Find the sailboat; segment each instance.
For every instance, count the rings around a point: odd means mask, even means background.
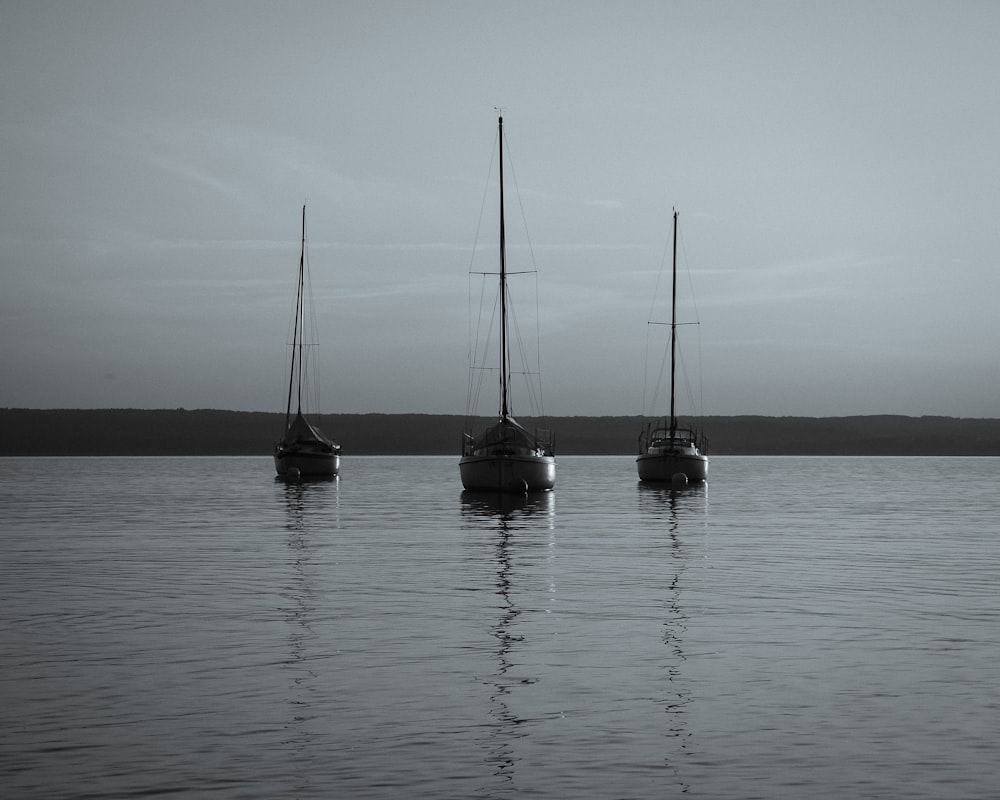
[[[305,376],[305,256],[305,239],[306,207],[302,207],[302,240],[298,276],[291,363],[289,378],[284,434],[276,444],[273,455],[277,476],[284,478],[333,477],[338,475],[341,446],[327,437],[318,428],[307,420],[302,411],[303,384]],[[292,410],[294,397],[296,410],[293,417]]]
[[[504,208],[503,119],[501,115],[498,119],[500,213],[499,220],[499,295],[501,340],[499,353],[500,393],[500,419],[477,435],[467,426],[462,437],[462,456],[459,463],[462,483],[466,490],[520,493],[551,490],[555,484],[556,466],[551,433],[546,431],[529,432],[514,419],[510,410],[510,371],[507,269]]]
[[[699,433],[693,429],[680,426],[675,413],[675,388],[677,336],[677,246],[678,214],[675,209],[673,216],[673,249],[671,321],[670,326],[670,408],[669,421],[664,419],[654,427],[652,423],[648,423],[640,435],[640,453],[637,458],[638,477],[641,481],[658,482],[669,482],[673,484],[700,483],[706,481],[708,470],[708,457],[702,452],[703,446]]]

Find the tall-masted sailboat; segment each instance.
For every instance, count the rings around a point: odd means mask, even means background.
[[[638,477],[642,481],[681,483],[701,483],[707,479],[708,459],[701,451],[702,445],[698,432],[693,429],[680,427],[675,412],[675,386],[677,335],[677,242],[678,214],[675,209],[673,216],[672,304],[670,330],[670,353],[671,361],[670,384],[670,410],[669,423],[665,419],[654,428],[650,422],[640,435],[640,453],[637,458]]]
[[[499,252],[500,262],[499,285],[500,325],[500,420],[475,436],[468,427],[463,433],[460,473],[465,490],[521,493],[553,489],[555,481],[556,465],[551,434],[547,432],[531,433],[515,421],[511,414],[509,404],[510,373],[507,268],[504,211],[503,121],[501,115],[498,120],[500,213],[499,220]]]
[[[341,448],[339,444],[329,439],[316,427],[307,421],[302,411],[302,398],[305,373],[305,263],[305,231],[306,209],[303,205],[302,216],[302,241],[298,276],[291,363],[286,411],[284,436],[275,444],[274,459],[277,476],[286,478],[331,477],[338,475]],[[291,413],[293,394],[296,399],[296,413],[293,418]]]

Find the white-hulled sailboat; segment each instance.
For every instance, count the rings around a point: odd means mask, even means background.
[[[305,272],[305,232],[306,210],[303,205],[302,216],[302,239],[298,277],[292,348],[284,436],[275,444],[274,459],[277,476],[284,478],[320,478],[333,477],[338,474],[341,446],[327,437],[319,429],[308,421],[302,412],[302,397],[305,374]],[[296,400],[296,414],[291,414],[293,394]]]
[[[706,481],[708,470],[708,458],[702,451],[703,447],[699,433],[692,428],[680,427],[675,412],[675,384],[677,339],[676,330],[678,325],[676,312],[677,292],[677,237],[678,215],[675,209],[673,216],[672,304],[670,330],[670,353],[671,361],[670,384],[670,410],[669,421],[665,419],[656,425],[648,423],[640,435],[640,453],[637,458],[638,477],[641,481],[658,482],[670,482],[674,484],[701,483]]]
[[[515,421],[509,407],[510,360],[509,353],[508,295],[504,211],[503,121],[501,115],[498,120],[500,213],[499,218],[500,265],[499,278],[500,332],[500,419],[477,435],[468,426],[463,433],[460,473],[464,489],[472,491],[523,492],[544,491],[554,488],[556,465],[551,432],[530,432]]]

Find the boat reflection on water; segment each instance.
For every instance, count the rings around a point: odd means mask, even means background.
[[[490,630],[495,642],[496,672],[487,680],[490,687],[490,715],[495,723],[490,730],[487,762],[492,766],[494,776],[503,781],[507,789],[514,790],[514,770],[518,757],[514,750],[515,741],[528,737],[528,731],[520,726],[527,721],[518,715],[512,707],[512,694],[519,687],[534,684],[538,676],[511,672],[512,668],[518,661],[511,652],[525,639],[516,629],[524,610],[518,603],[515,581],[516,557],[520,555],[522,546],[536,548],[540,543],[552,550],[554,545],[555,495],[551,492],[528,494],[464,491],[462,495],[462,514],[469,528],[496,536],[493,548],[495,560],[495,591],[499,598],[498,615]],[[530,544],[521,536],[530,537]],[[546,531],[544,540],[539,538]]]
[[[291,486],[297,485],[323,483],[337,483],[339,479],[338,475],[334,474],[302,474],[297,470],[293,468],[282,475],[276,475],[274,479],[275,483],[282,484],[287,484]]]
[[[322,590],[317,590],[316,579],[319,575],[321,586],[324,566],[314,560],[323,543],[322,536],[338,524],[339,487],[335,476],[315,476],[296,478],[279,476],[274,481],[281,486],[276,495],[284,509],[286,518],[284,526],[287,548],[287,567],[281,571],[284,579],[280,588],[281,605],[279,609],[287,627],[287,654],[283,662],[289,673],[287,741],[303,761],[312,748],[314,734],[309,725],[318,676],[314,669],[317,654],[314,649],[318,635],[314,628],[315,611],[322,603]]]
[[[693,483],[680,481],[676,482],[655,483],[639,481],[635,484],[639,493],[640,503],[643,510],[651,510],[657,507],[665,508],[674,512],[696,511],[707,512],[708,482]]]
[[[707,503],[707,483],[691,484],[681,487],[640,482],[637,486],[640,510],[653,524],[651,529],[663,532],[654,544],[664,571],[666,587],[660,601],[663,610],[662,641],[668,652],[664,664],[667,681],[667,690],[662,700],[666,719],[665,741],[669,749],[664,755],[664,763],[673,773],[681,793],[689,792],[691,787],[681,774],[683,755],[691,749],[691,735],[686,718],[693,696],[690,680],[683,668],[687,660],[685,638],[688,631],[689,614],[685,607],[685,587],[683,576],[694,552],[704,549],[708,528]]]
[[[554,524],[555,494],[551,492],[509,493],[494,491],[474,491],[466,490],[461,493],[463,517],[477,516],[489,519],[515,521],[517,527],[529,527],[537,530],[540,519],[549,525]]]

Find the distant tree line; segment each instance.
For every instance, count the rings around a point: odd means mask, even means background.
[[[283,428],[284,414],[214,410],[134,410],[130,409],[60,410],[0,409],[0,456],[268,455]],[[889,455],[1000,456],[1000,420],[941,417],[870,416],[814,418],[809,417],[719,416],[683,421],[705,431],[710,455]],[[345,455],[457,455],[464,418],[458,415],[401,414],[330,414],[319,418],[319,427],[343,444]],[[557,455],[636,454],[643,420],[636,416],[575,417],[519,418],[529,430],[536,425],[555,431]]]

